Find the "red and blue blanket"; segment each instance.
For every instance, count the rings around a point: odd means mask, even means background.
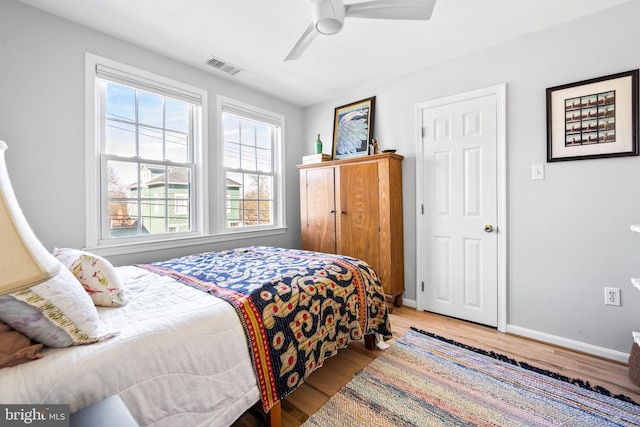
[[[150,264],[138,264],[142,268],[163,275],[167,275],[181,282],[224,299],[234,306],[244,326],[264,407],[266,411],[304,382],[306,378],[328,358],[352,341],[361,339],[364,334],[379,333],[386,338],[392,337],[383,290],[376,272],[365,262],[350,257],[298,250],[267,247],[250,247],[225,251],[203,253]]]

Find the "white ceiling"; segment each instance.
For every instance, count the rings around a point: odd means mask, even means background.
[[[397,21],[346,18],[344,30],[334,36],[318,36],[298,61],[282,62],[285,57],[311,21],[311,3],[306,0],[20,0],[21,2],[65,18],[247,86],[253,87],[299,106],[307,106],[363,88],[548,27],[624,3],[631,0],[438,0],[430,21]],[[204,64],[213,56],[243,69],[238,75],[230,76]],[[345,0],[346,4],[360,1]]]

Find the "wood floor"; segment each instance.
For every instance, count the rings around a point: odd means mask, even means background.
[[[470,345],[484,349],[493,350],[517,360],[528,362],[535,366],[559,373],[571,378],[578,378],[603,387],[615,394],[623,394],[640,403],[640,388],[634,385],[629,378],[626,364],[596,357],[512,335],[500,333],[494,329],[459,320],[424,312],[420,312],[408,307],[396,307],[390,317],[394,340],[400,337],[412,326]],[[368,351],[362,341],[351,344],[337,355],[327,360],[322,368],[314,372],[300,388],[285,398],[282,404],[282,427],[297,427],[320,408],[330,397],[351,380],[354,375],[382,352],[378,350]],[[247,414],[233,424],[233,427],[260,426],[254,416]]]

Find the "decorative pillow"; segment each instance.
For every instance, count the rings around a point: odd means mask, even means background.
[[[43,355],[40,351],[44,345],[41,344],[33,344],[30,339],[19,332],[13,330],[8,326],[0,322],[0,368],[9,367],[13,366],[43,357]]]
[[[102,257],[81,250],[64,248],[61,249],[55,248],[52,254],[70,270],[80,282],[87,292],[96,306],[122,306],[126,304],[124,294],[124,290],[117,274],[112,264]]]
[[[60,264],[60,271],[52,278],[28,289],[0,296],[0,320],[15,330],[20,332],[35,341],[50,347],[61,347],[98,342],[112,337],[116,333],[104,333],[97,311],[92,301],[78,281],[68,269]]]

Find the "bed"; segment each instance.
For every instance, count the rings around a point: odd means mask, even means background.
[[[385,338],[391,335],[383,291],[375,272],[362,261],[347,257],[305,251],[263,247],[252,247],[187,256],[157,263],[114,268],[127,298],[126,304],[119,307],[97,307],[103,338],[94,343],[60,348],[44,348],[43,358],[0,370],[0,403],[67,403],[72,412],[112,395],[119,395],[139,424],[145,426],[228,426],[258,401],[272,414],[271,423],[278,424],[279,402],[302,383],[326,359],[351,342],[376,333]]]

